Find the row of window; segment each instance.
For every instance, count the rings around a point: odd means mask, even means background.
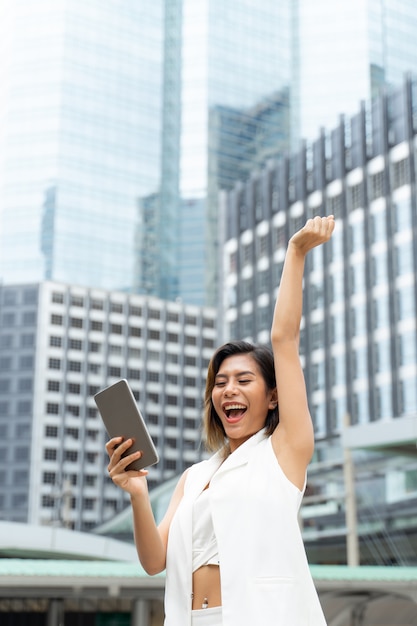
[[[95,364],[89,363],[87,364],[83,361],[68,360],[65,362],[63,359],[50,357],[48,360],[48,368],[51,370],[63,370],[66,362],[66,371],[74,372],[82,372],[87,368],[89,372],[100,373],[102,369],[102,364]],[[141,378],[140,370],[133,368],[128,368],[111,365],[106,366],[107,376],[112,377],[123,377],[122,374],[126,373],[126,378],[137,380]],[[184,366],[197,367],[197,358],[189,355],[184,355],[183,362]],[[0,370],[5,369],[11,369],[12,362],[11,357],[0,357]],[[209,359],[202,359],[202,363],[203,367],[208,367]],[[167,362],[178,362],[177,360],[167,359]],[[148,372],[151,377],[157,373]],[[2,359],[4,359],[5,364],[2,368]],[[177,357],[179,355],[171,355]],[[27,367],[20,369],[28,369]]]
[[[76,307],[87,308],[87,304],[91,310],[106,311],[111,313],[126,314],[133,317],[143,317],[145,310],[143,307],[126,303],[122,303],[113,301],[107,302],[103,299],[93,298],[89,300],[82,296],[68,295],[68,305]],[[181,316],[179,312],[166,311],[165,316],[163,311],[159,309],[147,308],[147,319],[159,320],[164,319],[165,322],[182,323],[193,326],[197,326],[198,320],[197,316],[185,313]],[[51,295],[51,302],[59,304],[64,304],[66,295],[62,292],[54,291]],[[211,318],[203,317],[203,326],[207,328],[214,328],[215,324],[215,320]]]
[[[168,332],[164,335],[160,330],[153,329],[145,327],[128,326],[126,327],[121,324],[118,324],[109,322],[107,325],[107,330],[109,334],[118,335],[122,335],[126,332],[129,337],[142,337],[143,330],[146,328],[146,333],[147,339],[160,341],[163,337],[169,343],[180,344],[180,336],[178,333]],[[69,326],[73,328],[83,329],[88,324],[89,331],[94,331],[103,332],[106,328],[106,323],[99,320],[87,320],[83,318],[69,317]],[[50,317],[51,324],[57,326],[62,326],[64,323],[64,316],[53,313]],[[198,343],[199,336],[191,335],[184,336],[184,344],[196,346]],[[214,340],[210,338],[202,337],[202,343],[203,347],[214,348]],[[57,338],[57,343],[61,339]]]

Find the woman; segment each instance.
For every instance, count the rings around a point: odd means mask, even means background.
[[[121,455],[132,445],[131,440],[111,439],[106,446],[110,459],[108,470],[113,481],[130,494],[133,512],[135,541],[142,566],[151,575],[166,569],[165,626],[254,626],[325,626],[325,621],[310,574],[298,524],[297,515],[305,485],[307,467],[313,453],[314,433],[307,402],[305,383],[298,352],[300,323],[302,312],[302,282],[305,258],[309,250],[329,240],[334,228],[334,217],[313,218],[289,240],[271,331],[272,353],[268,349],[241,342],[228,343],[217,350],[209,365],[206,389],[204,426],[208,448],[218,450],[211,458],[189,468],[179,480],[166,514],[160,525],[156,526],[148,496],[145,471],[125,471],[125,467],[141,454],[137,452],[122,459]]]

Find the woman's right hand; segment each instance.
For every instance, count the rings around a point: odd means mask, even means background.
[[[108,441],[105,447],[110,459],[108,466],[109,475],[113,482],[115,484],[127,492],[132,496],[139,495],[144,495],[148,493],[147,481],[146,477],[149,471],[145,470],[126,470],[126,467],[135,460],[139,459],[142,456],[140,451],[127,455],[122,458],[123,453],[127,451],[133,444],[132,439],[123,440],[123,437],[115,437]]]

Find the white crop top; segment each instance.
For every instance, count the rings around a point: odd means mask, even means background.
[[[194,572],[199,568],[205,565],[219,565],[217,542],[214,531],[210,507],[209,496],[209,489],[205,489],[194,502],[193,513],[193,530],[192,553],[192,571]]]

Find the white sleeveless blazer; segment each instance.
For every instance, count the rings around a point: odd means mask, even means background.
[[[192,512],[194,500],[210,481],[209,494],[220,563],[223,626],[326,626],[325,620],[309,569],[297,517],[303,494],[285,476],[278,463],[269,438],[261,431],[244,443],[223,462],[220,453],[190,468],[185,484],[184,494],[171,524],[168,542],[165,601],[165,626],[191,626],[192,562]]]

